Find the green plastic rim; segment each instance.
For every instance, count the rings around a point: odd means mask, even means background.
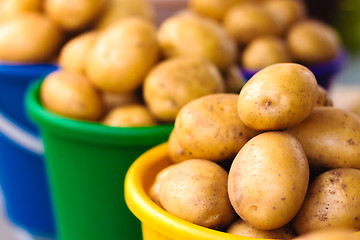
[[[78,140],[96,144],[130,146],[156,145],[160,142],[164,142],[168,140],[169,135],[173,128],[174,124],[166,124],[148,127],[111,127],[103,125],[99,123],[88,122],[66,118],[52,113],[44,108],[41,104],[39,94],[42,80],[34,82],[27,91],[25,103],[27,111],[30,117],[38,124],[41,129],[56,135],[69,138],[73,140]]]

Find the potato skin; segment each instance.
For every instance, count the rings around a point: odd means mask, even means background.
[[[360,163],[359,159],[360,153],[360,118],[352,112],[334,107],[316,107],[310,115],[310,116],[298,125],[288,129],[285,131],[296,137],[304,149],[308,158],[311,170],[323,170],[346,167],[356,168],[360,168]]]
[[[180,111],[176,118],[174,128],[177,139],[184,152],[184,156],[190,156],[193,158],[200,158],[218,162],[224,160],[234,157],[245,143],[259,132],[249,128],[241,121],[237,114],[236,105],[238,94],[224,94],[212,94],[194,100],[183,107]]]
[[[306,198],[301,209],[293,221],[294,230],[300,235],[305,233],[322,229],[339,228],[347,228],[359,231],[360,229],[360,170],[349,168],[338,168],[326,172],[320,175],[310,184]]]
[[[228,181],[228,190],[231,203],[238,215],[246,222],[250,225],[260,230],[273,230],[284,226],[289,223],[298,212],[305,197],[309,180],[309,169],[307,160],[303,149],[298,141],[291,135],[281,132],[266,132],[256,136],[246,143],[235,158],[230,169]]]
[[[121,106],[133,104],[138,104],[142,103],[142,99],[140,95],[141,94],[136,92],[122,93],[101,92],[101,94],[105,107],[106,111],[110,111],[114,108]]]
[[[169,172],[171,168],[172,168],[177,165],[172,164],[174,165],[170,165],[164,168],[160,171],[157,174],[154,180],[154,181],[150,187],[148,193],[149,197],[160,207],[162,207],[160,200],[160,188],[162,183]]]
[[[120,106],[113,109],[106,114],[102,120],[102,124],[109,126],[118,127],[138,127],[153,126],[157,124],[156,120],[145,106],[141,104],[129,104],[131,105]]]
[[[271,36],[266,36],[264,37],[260,37],[256,38],[248,44],[245,48],[243,53],[241,57],[242,66],[247,69],[256,71],[273,64],[280,63],[293,62],[291,57],[285,41],[279,37]]]
[[[47,62],[55,55],[63,40],[63,34],[61,30],[45,16],[39,13],[26,13],[10,19],[0,24],[0,59],[6,61],[30,63],[39,62]]]
[[[318,85],[318,100],[317,98],[316,106],[328,106],[332,107],[333,106],[333,102],[330,96],[329,95],[328,91],[322,87],[323,86]]]
[[[229,225],[235,217],[235,213],[229,201],[227,190],[227,181],[228,173],[215,163],[207,160],[199,159],[191,159],[172,166],[164,177],[160,186],[159,195],[160,202],[165,210],[184,220],[209,228],[220,229]]]
[[[360,240],[360,235],[356,234],[352,231],[348,229],[327,229],[325,230],[320,230],[311,232],[307,234],[304,234],[294,239],[299,240],[349,240]]]
[[[272,230],[259,230],[249,225],[241,219],[238,219],[238,220],[231,224],[227,230],[226,232],[231,234],[255,238],[270,239],[291,239],[296,237],[297,236],[290,226],[285,226],[278,229]]]
[[[168,141],[169,147],[169,155],[172,162],[177,163],[187,160],[192,158],[191,154],[187,152],[185,152],[183,148],[180,145],[174,130],[174,128],[170,134]],[[187,154],[189,155],[186,155]]]
[[[72,71],[80,73],[85,73],[85,68],[88,54],[94,43],[97,37],[98,32],[94,31],[86,32],[75,37],[70,40],[62,47],[59,58],[59,65],[68,71]]]
[[[241,74],[240,68],[237,64],[233,64],[223,73],[224,81],[225,81],[226,91],[224,92],[231,93],[239,93],[246,82],[245,78],[242,73]]]
[[[179,14],[166,19],[160,26],[158,32],[158,37],[161,49],[163,53],[166,57],[185,56],[200,57],[208,60],[214,63],[220,70],[224,70],[229,66],[234,63],[237,51],[235,42],[230,37],[218,22],[211,19],[193,14]]]
[[[244,2],[247,0],[189,0],[189,5],[190,9],[199,14],[216,20],[221,21],[229,9],[237,4],[239,4]]]
[[[0,20],[1,22],[18,16],[18,15],[23,14],[29,12],[40,12],[42,7],[42,0],[3,0],[1,1],[0,2]]]
[[[226,14],[223,21],[223,25],[226,30],[236,41],[240,45],[246,45],[254,39],[261,36],[270,35],[277,35],[279,31],[279,27],[276,21],[269,12],[262,8],[258,5],[251,3],[246,3],[233,6]]]
[[[44,0],[44,8],[46,15],[50,17],[55,23],[65,31],[72,32],[79,32],[92,24],[93,22],[99,15],[106,5],[107,1],[105,0],[76,0],[76,2],[72,1],[54,0]]]
[[[280,26],[280,31],[282,34],[286,34],[286,33],[291,26],[297,22],[306,18],[307,16],[307,12],[305,4],[303,1],[299,1],[295,0],[296,1],[280,0],[265,0],[267,1],[263,1],[263,7],[276,19]]]
[[[294,25],[289,31],[287,35],[287,43],[289,47],[290,51],[294,58],[296,60],[306,64],[313,64],[322,63],[330,60],[336,57],[339,53],[341,49],[341,41],[339,36],[336,30],[331,26],[322,22],[315,20],[304,20]]]
[[[294,63],[280,63],[271,65],[257,72],[245,85],[240,92],[238,102],[238,112],[241,119],[248,127],[258,130],[280,130],[288,128],[297,124],[304,120],[310,114],[316,103],[318,95],[317,82],[315,77],[311,71],[302,65]]]
[[[104,29],[112,24],[118,20],[123,19],[129,17],[141,17],[153,21],[154,19],[154,9],[152,5],[149,1],[145,0],[109,0],[109,2],[102,13],[98,20],[97,20],[95,25],[95,29]]]
[[[155,117],[160,121],[167,122],[174,122],[177,114],[182,107],[189,102],[200,97],[211,94],[224,92],[225,88],[224,81],[217,67],[212,63],[206,60],[200,58],[196,58],[185,56],[181,56],[165,60],[154,67],[145,78],[143,86],[143,95],[146,104]]]
[[[88,60],[86,66],[86,73],[93,84],[103,91],[118,93],[122,93],[131,92],[140,87],[143,82],[145,76],[153,65],[157,62],[159,54],[159,49],[156,37],[155,28],[153,24],[141,18],[127,18],[118,21],[100,33],[93,47],[89,53]]]
[[[104,110],[103,102],[99,93],[90,83],[86,77],[78,73],[69,72],[61,70],[58,70],[48,75],[43,82],[40,89],[40,97],[43,106],[50,111],[63,116],[76,119],[94,121],[99,119]]]

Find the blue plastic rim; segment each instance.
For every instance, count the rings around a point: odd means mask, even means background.
[[[318,84],[326,89],[329,89],[332,83],[334,76],[343,69],[348,60],[348,56],[347,52],[344,50],[340,52],[340,53],[337,57],[327,62],[319,64],[313,65],[305,65],[315,76],[317,80]],[[245,68],[241,68],[241,71],[246,81],[250,79],[252,76],[258,72],[258,70],[250,70]]]
[[[0,111],[13,119],[18,123],[30,130],[34,131],[38,131],[35,125],[28,119],[25,108],[25,98],[26,90],[31,83],[35,80],[42,78],[52,72],[58,69],[58,66],[54,64],[20,64],[8,63],[0,62]]]

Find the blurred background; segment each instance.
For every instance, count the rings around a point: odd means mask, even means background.
[[[329,89],[336,106],[343,108],[352,110],[359,113],[360,91],[360,76],[359,78],[360,70],[360,1],[354,0],[332,0],[328,1],[320,0],[305,0],[308,7],[309,14],[326,22],[334,26],[339,32],[343,42],[349,54],[349,59],[347,64],[343,71],[340,72],[336,77],[333,86]]]

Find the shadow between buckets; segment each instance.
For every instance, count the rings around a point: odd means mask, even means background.
[[[141,239],[141,232],[140,223],[129,210],[126,205],[124,197],[124,181],[127,170],[136,158],[150,148],[167,140],[174,125],[162,125],[151,127],[125,128],[110,127],[99,124],[68,119],[51,113],[42,107],[39,97],[40,82],[36,82],[29,88],[26,98],[26,107],[30,116],[39,127],[44,144],[46,169],[48,176],[53,205],[58,237],[59,240],[90,240]]]

